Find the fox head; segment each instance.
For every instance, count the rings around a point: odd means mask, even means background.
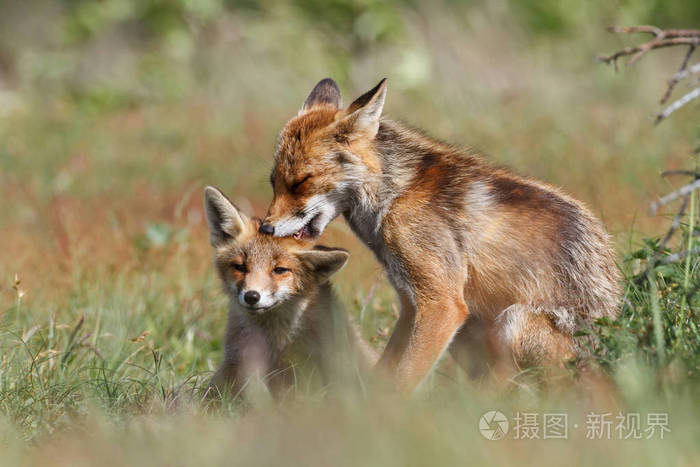
[[[374,142],[378,131],[386,93],[386,78],[343,110],[339,89],[333,80],[326,78],[318,83],[304,102],[299,113],[286,124],[279,137],[270,181],[273,187],[274,195],[266,217],[260,228],[262,232],[281,237],[292,236],[298,239],[317,238],[324,230],[330,221],[349,208],[357,192],[362,189],[371,174],[379,175],[381,168],[373,153]]]
[[[225,290],[232,302],[252,313],[261,314],[295,298],[304,298],[314,293],[318,286],[325,282],[346,263],[349,255],[345,250],[317,246],[312,248],[310,243],[289,238],[278,238],[258,233],[260,221],[242,214],[217,188],[209,186],[205,188],[205,211],[210,233],[210,241],[214,249],[214,261]]]

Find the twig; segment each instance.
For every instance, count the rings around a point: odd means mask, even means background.
[[[686,45],[695,46],[700,45],[700,37],[677,37],[668,39],[653,39],[637,46],[628,47],[608,56],[599,56],[597,60],[606,63],[613,63],[617,71],[617,60],[622,57],[632,55],[627,64],[631,65],[638,61],[645,54],[651,50],[678,45]]]
[[[639,275],[635,281],[636,285],[640,285],[643,280],[647,278],[648,274],[657,266],[659,258],[660,258],[667,244],[680,225],[681,220],[686,211],[689,199],[689,195],[685,195],[683,199],[682,205],[676,214],[669,229],[664,237],[655,250],[654,255],[648,260],[646,269]]]
[[[684,76],[683,74],[686,70],[689,61],[691,57],[695,50],[695,45],[691,45],[689,48],[678,72],[669,80],[668,87],[664,95],[660,101],[660,104],[664,104],[670,97],[675,87],[678,83]]]
[[[640,26],[630,26],[626,27],[622,26],[611,26],[607,28],[609,32],[622,33],[634,33],[641,32],[652,33],[656,38],[667,37],[696,37],[700,36],[700,30],[694,29],[668,29],[664,30],[655,26],[647,25],[642,25]]]
[[[664,265],[669,264],[676,263],[680,261],[684,258],[689,255],[695,255],[700,253],[700,247],[696,247],[690,250],[686,250],[663,257],[658,263]]]
[[[605,55],[597,57],[598,61],[614,65],[616,70],[618,70],[618,61],[621,57],[632,56],[626,65],[631,65],[640,59],[648,52],[655,49],[679,45],[686,45],[690,46],[692,50],[687,54],[684,61],[686,65],[696,45],[700,45],[700,30],[696,29],[669,29],[665,30],[654,26],[633,26],[631,27],[610,27],[607,29],[611,32],[630,34],[631,33],[649,33],[653,35],[653,38],[641,44],[623,49],[610,55]]]
[[[671,79],[673,80],[679,81],[691,75],[700,73],[700,62],[693,65],[689,68],[682,70],[676,73]]]
[[[696,180],[689,184],[685,185],[679,189],[663,197],[657,201],[650,204],[650,211],[651,215],[655,215],[659,208],[666,205],[682,196],[688,195],[693,191],[700,188],[700,180]]]
[[[692,176],[696,179],[700,178],[700,172],[687,170],[669,170],[664,172],[660,175],[663,177],[667,177],[673,175],[679,175]]]
[[[656,124],[660,123],[664,119],[666,118],[674,112],[700,96],[700,87],[697,87],[674,102],[667,107],[658,114],[655,123]]]
[[[657,260],[658,258],[668,242],[680,225],[681,220],[684,215],[687,208],[688,203],[689,199],[689,195],[686,195],[683,200],[681,207],[674,217],[671,226],[657,249]]]

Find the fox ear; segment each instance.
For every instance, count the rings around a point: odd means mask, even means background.
[[[329,105],[339,110],[342,106],[342,101],[339,89],[335,81],[330,78],[326,78],[318,82],[306,99],[299,113],[301,114],[316,106],[323,105]]]
[[[365,133],[368,137],[373,138],[376,136],[385,100],[387,86],[385,77],[372,89],[365,93],[354,101],[346,110],[347,117],[341,121],[341,128],[348,133],[359,132]]]
[[[332,275],[344,266],[349,258],[349,254],[346,250],[338,248],[328,248],[317,245],[314,249],[300,252],[297,255],[304,265],[312,271],[320,284],[329,279]]]
[[[243,231],[248,220],[244,214],[240,213],[230,200],[217,189],[208,185],[205,189],[205,212],[210,231],[210,242],[212,246],[216,247],[232,239],[236,239]]]

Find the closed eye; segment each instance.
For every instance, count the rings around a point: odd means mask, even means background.
[[[291,185],[290,190],[293,193],[297,191],[301,186],[304,183],[312,176],[307,174],[304,178],[298,181]]]
[[[247,270],[245,265],[240,263],[232,263],[232,267],[237,271],[245,273]]]
[[[275,267],[273,270],[273,273],[276,274],[283,274],[290,271],[288,268],[279,267]]]

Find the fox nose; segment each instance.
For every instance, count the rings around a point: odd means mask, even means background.
[[[265,222],[260,225],[259,230],[260,233],[270,234],[270,235],[274,234],[274,226],[268,223]]]
[[[244,299],[246,303],[250,305],[254,305],[259,302],[260,298],[260,294],[256,291],[247,291],[244,295]]]

